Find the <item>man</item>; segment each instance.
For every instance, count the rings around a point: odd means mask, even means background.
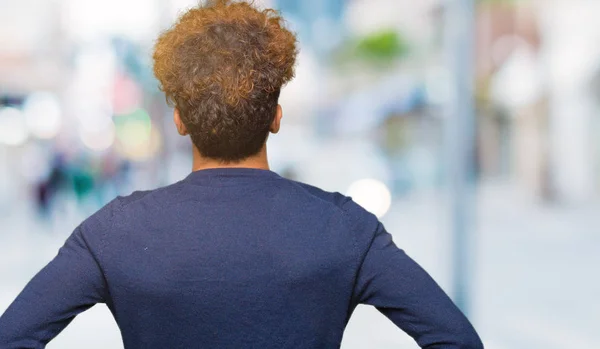
[[[0,348],[42,348],[78,314],[97,303],[107,303],[121,331],[125,348],[339,348],[347,321],[358,304],[372,304],[424,348],[479,349],[483,347],[472,326],[428,274],[395,245],[379,221],[347,197],[284,179],[268,169],[266,142],[268,134],[279,132],[283,112],[278,102],[281,87],[291,79],[297,51],[295,36],[283,27],[281,17],[273,10],[260,11],[247,3],[221,0],[190,10],[157,40],[154,56],[154,71],[169,102],[175,107],[174,120],[180,135],[189,135],[194,145],[193,171],[186,179],[167,187],[115,199],[76,228],[54,259],[32,280],[0,319]]]

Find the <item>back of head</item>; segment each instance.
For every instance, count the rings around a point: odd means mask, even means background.
[[[281,87],[293,78],[297,52],[295,35],[284,27],[283,20],[275,10],[259,10],[250,3],[227,0],[211,0],[205,5],[194,8],[183,14],[174,25],[160,36],[155,46],[154,59],[154,72],[170,104],[176,107],[187,130],[202,156],[224,162],[240,161],[258,153],[264,145],[276,111]]]

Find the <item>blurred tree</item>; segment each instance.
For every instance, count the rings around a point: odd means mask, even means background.
[[[385,30],[383,31],[374,33],[359,40],[356,46],[355,51],[358,57],[378,62],[383,61],[391,61],[396,60],[404,55],[408,50],[408,45],[396,30]]]
[[[407,39],[401,33],[394,29],[384,29],[365,36],[347,40],[335,56],[334,63],[343,65],[346,64],[360,63],[365,64],[370,67],[381,68],[387,68],[407,56],[410,51],[410,46]]]

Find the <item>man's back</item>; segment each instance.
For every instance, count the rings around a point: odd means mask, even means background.
[[[202,170],[171,186],[116,199],[78,227],[54,260],[36,276],[0,320],[0,348],[38,348],[56,335],[80,312],[99,302],[105,302],[114,314],[127,348],[338,348],[346,325],[353,310],[360,303],[373,304],[426,348],[480,348],[479,339],[468,322],[427,274],[394,245],[378,220],[346,197],[285,179],[270,171],[238,168]]]
[[[334,197],[315,196],[302,187],[267,171],[242,169],[238,170],[210,170],[192,174],[188,179],[171,187],[130,197],[121,201],[120,212],[115,215],[113,235],[104,254],[106,273],[114,308],[127,345],[146,348],[180,347],[233,348],[283,348],[301,345],[317,348],[339,346],[349,307],[353,282],[360,259],[359,246],[369,242],[356,240],[348,230],[344,211],[333,202]]]

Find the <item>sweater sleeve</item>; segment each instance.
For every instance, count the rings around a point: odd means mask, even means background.
[[[421,348],[434,349],[482,349],[483,345],[473,327],[467,319],[438,285],[420,266],[395,245],[390,234],[386,232],[382,224],[378,222],[375,233],[358,274],[355,292],[355,299],[360,303],[374,306],[400,328],[414,338]]]
[[[96,243],[110,224],[111,214],[111,208],[107,206],[88,219],[75,229],[53,260],[48,264],[32,279],[0,318],[0,348],[6,349],[21,348],[44,348],[48,342],[58,335],[73,319],[77,315],[97,303],[107,302],[107,287],[103,273],[90,247],[90,242]]]

